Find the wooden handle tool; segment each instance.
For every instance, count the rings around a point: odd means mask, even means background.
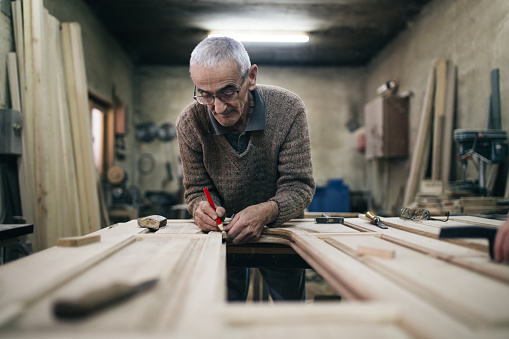
[[[373,212],[368,211],[365,215],[373,224],[383,229],[388,229],[388,227],[381,221],[380,217],[376,216]]]
[[[139,218],[138,219],[138,226],[147,228],[152,231],[156,231],[160,228],[166,226],[167,222],[167,218],[164,217],[159,215],[153,215],[145,217]]]
[[[344,223],[344,217],[334,217],[330,216],[326,213],[324,213],[323,212],[322,217],[315,217],[315,223],[318,224],[325,224],[329,223],[342,224]]]
[[[122,283],[116,283],[90,291],[79,297],[74,299],[61,299],[56,301],[53,306],[53,313],[59,318],[67,319],[76,318],[81,318],[126,299],[140,292],[148,289],[156,284],[159,279],[151,279],[135,285]]]

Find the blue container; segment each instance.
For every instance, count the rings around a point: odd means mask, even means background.
[[[308,211],[313,212],[350,212],[349,190],[348,186],[344,184],[342,179],[332,179],[328,181],[328,185],[324,187],[317,186],[313,200],[308,207]]]

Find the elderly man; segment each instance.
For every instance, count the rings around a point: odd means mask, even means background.
[[[233,39],[225,38],[207,38],[197,45],[192,53],[190,61],[190,74],[195,85],[194,96],[195,102],[184,109],[177,120],[177,132],[184,177],[185,198],[189,211],[202,231],[219,231],[216,221],[216,217],[235,216],[225,228],[228,233],[228,241],[237,244],[255,241],[259,238],[265,226],[279,226],[290,219],[301,216],[313,197],[315,186],[312,174],[309,135],[305,107],[302,101],[296,94],[278,87],[256,84],[258,65],[251,65],[248,54],[241,43]],[[274,300],[301,300],[305,298],[304,271],[299,269],[275,270],[260,269]],[[232,269],[228,268],[228,300],[246,300],[249,272],[245,269]],[[203,189],[208,187],[216,207],[216,212],[208,203]]]

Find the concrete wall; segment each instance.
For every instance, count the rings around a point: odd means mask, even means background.
[[[445,58],[451,60],[458,70],[458,88],[456,128],[484,129],[486,121],[486,106],[490,91],[490,71],[495,68],[500,68],[500,87],[502,106],[502,122],[504,130],[509,128],[509,1],[503,0],[436,0],[431,2],[408,28],[394,40],[368,65],[365,92],[365,97],[369,100],[375,97],[377,87],[387,80],[393,79],[400,81],[400,91],[411,91],[415,94],[411,97],[410,112],[410,152],[414,147],[427,78],[430,72],[432,61],[437,58]],[[378,162],[373,161],[368,164],[369,172],[373,182],[373,191],[376,205],[388,214],[401,207],[398,202],[409,172],[410,164],[409,159],[404,161]],[[478,178],[474,166],[469,165],[469,177]],[[390,200],[383,199],[390,195]]]
[[[137,105],[134,120],[135,124],[151,122],[158,126],[164,123],[169,123],[175,126],[176,120],[183,108],[193,101],[192,95],[194,87],[189,75],[188,68],[184,67],[141,67],[136,70]],[[176,139],[166,142],[157,139],[148,143],[137,142],[137,154],[136,161],[142,168],[146,168],[143,158],[146,153],[153,156],[155,160],[155,167],[152,172],[145,174],[141,171],[135,171],[135,180],[143,192],[150,191],[167,191],[176,194],[180,187],[179,176],[179,164],[178,145]],[[170,163],[172,180],[170,180],[166,167],[166,163]]]
[[[288,89],[300,95],[306,104],[310,129],[314,175],[319,184],[325,185],[330,178],[343,178],[352,190],[365,190],[364,157],[355,151],[353,134],[347,129],[347,123],[357,122],[362,124],[362,111],[358,111],[363,104],[363,69],[329,68],[267,67],[269,66],[259,66],[258,83],[277,85]],[[180,111],[192,101],[193,84],[190,78],[187,67],[142,67],[137,70],[137,85],[139,89],[139,104],[135,118],[136,122],[152,121],[157,125],[166,122],[174,123]],[[178,146],[176,142],[164,143],[156,140],[150,143],[139,144],[139,153],[151,153],[156,159],[156,170],[147,176],[138,175],[137,180],[143,190],[156,190],[167,189],[171,191],[178,189],[175,182],[168,184],[164,179],[166,175],[164,163],[171,158],[172,168],[176,172]]]

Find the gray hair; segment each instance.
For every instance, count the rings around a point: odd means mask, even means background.
[[[190,68],[195,65],[204,67],[209,69],[220,65],[223,65],[232,60],[236,62],[238,68],[239,74],[244,74],[251,66],[251,64],[249,56],[243,45],[238,41],[229,37],[211,37],[203,40],[196,46],[191,55],[190,62]]]

